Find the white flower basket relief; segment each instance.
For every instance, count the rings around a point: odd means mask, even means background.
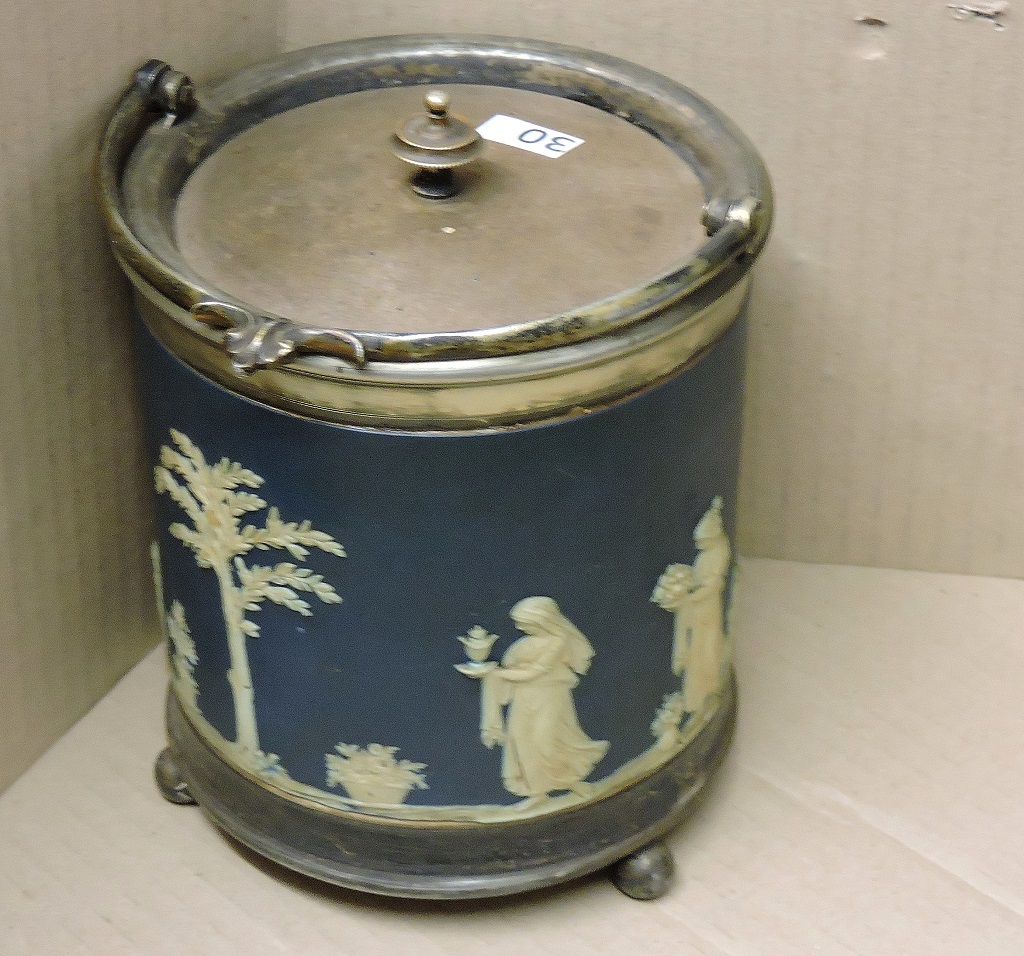
[[[356,745],[340,743],[335,746],[337,754],[326,754],[327,786],[332,787],[343,786],[351,798],[361,803],[391,805],[403,803],[412,789],[429,789],[423,774],[426,764],[395,758],[399,748],[372,743],[364,749]]]

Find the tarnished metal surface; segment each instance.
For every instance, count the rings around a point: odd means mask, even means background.
[[[317,340],[317,355],[293,356],[287,367],[260,360],[247,366],[247,370],[263,367],[242,378],[218,328],[173,307],[144,283],[139,283],[141,313],[151,330],[172,352],[187,359],[202,374],[240,394],[299,415],[340,423],[399,430],[459,431],[507,427],[588,412],[631,395],[684,368],[727,331],[743,308],[749,285],[748,276],[725,273],[696,294],[644,322],[596,340],[533,353],[446,361],[402,362],[376,361],[356,368],[351,342]],[[338,359],[325,353],[336,348]]]
[[[641,287],[541,319],[482,330],[393,334],[357,332],[368,361],[414,362],[522,354],[595,339],[643,321],[691,295],[724,270],[744,272],[766,238],[771,215],[771,190],[762,163],[742,135],[719,112],[683,87],[663,77],[613,58],[552,44],[488,37],[415,36],[357,41],[303,51],[248,69],[201,93],[197,110],[185,122],[144,129],[154,117],[143,94],[132,88],[108,128],[101,154],[101,189],[115,250],[137,276],[170,302],[186,310],[204,299],[245,306],[211,287],[183,261],[171,231],[171,214],[182,185],[195,167],[227,140],[266,118],[310,102],[367,89],[444,83],[507,86],[560,96],[612,113],[650,133],[691,164],[703,181],[709,208],[729,208],[739,201],[756,199],[759,212],[747,222],[731,215],[694,256]],[[126,203],[122,177],[126,161],[146,170],[149,194]]]
[[[394,134],[392,150],[397,158],[416,167],[418,172],[411,178],[411,186],[418,195],[433,199],[451,198],[459,191],[460,183],[455,177],[454,170],[477,159],[483,151],[483,141],[479,133],[461,118],[449,113],[450,97],[443,90],[431,90],[424,99],[425,113],[416,114],[400,125]]]
[[[672,886],[674,871],[674,862],[671,852],[666,844],[660,840],[652,843],[642,849],[618,862],[612,869],[612,879],[618,889],[626,895],[639,900],[652,900],[664,896]]]
[[[336,352],[349,360],[357,367],[362,367],[366,361],[361,341],[351,333],[340,330],[307,327],[288,320],[258,317],[248,310],[230,304],[213,301],[202,301],[191,307],[190,314],[192,318],[215,329],[225,328],[224,346],[235,372],[249,373],[257,369],[270,367],[291,359],[302,349],[326,352]]]
[[[532,322],[643,285],[698,249],[706,236],[700,223],[703,189],[695,173],[663,144],[622,119],[585,105],[529,91],[461,84],[432,88],[449,94],[468,124],[478,125],[498,113],[525,116],[548,128],[571,130],[586,142],[558,160],[489,141],[476,161],[455,171],[461,190],[443,202],[421,198],[408,186],[412,167],[392,155],[392,125],[422,107],[424,86],[365,91],[311,103],[273,117],[240,134],[208,158],[186,181],[174,211],[174,239],[188,265],[235,299],[300,323],[370,333],[438,333],[492,329],[511,322]],[[134,166],[126,186],[128,197],[135,195],[134,176],[145,171]]]
[[[736,717],[735,682],[731,682],[717,715],[681,755],[649,777],[612,796],[579,809],[516,823],[438,825],[378,823],[324,813],[293,800],[284,800],[228,767],[213,753],[190,726],[171,693],[167,711],[171,745],[187,786],[206,815],[222,830],[273,861],[318,879],[370,893],[419,898],[460,899],[500,896],[550,886],[609,866],[650,844],[695,811],[706,783],[723,759],[731,739]],[[652,874],[659,883],[665,867],[654,865]],[[634,879],[629,888],[641,890]]]
[[[183,778],[174,753],[170,748],[164,748],[158,756],[154,768],[154,779],[161,794],[168,802],[179,805],[194,805],[196,801]]]

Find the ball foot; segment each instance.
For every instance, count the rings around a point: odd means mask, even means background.
[[[662,840],[651,843],[615,864],[610,871],[610,877],[615,886],[625,895],[638,900],[652,900],[664,896],[668,891],[673,881],[674,863],[671,852]]]
[[[196,801],[181,774],[177,761],[171,748],[164,748],[155,762],[154,775],[157,786],[162,796],[169,802],[180,805],[195,805]]]

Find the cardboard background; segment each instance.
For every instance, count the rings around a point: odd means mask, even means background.
[[[98,134],[135,69],[152,55],[187,64],[198,75],[231,68],[252,57],[269,54],[275,43],[277,7],[267,0],[254,0],[238,8],[185,0],[157,4],[128,0],[81,3],[70,0],[0,0],[5,52],[0,59],[0,315],[3,369],[0,379],[0,739],[0,790],[96,701],[157,639],[149,565],[149,467],[143,463],[131,359],[126,286],[107,248],[90,176]]]

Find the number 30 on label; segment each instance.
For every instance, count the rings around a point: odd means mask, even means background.
[[[548,158],[558,158],[585,142],[581,138],[502,114],[491,117],[476,129],[484,139],[495,142],[523,149]]]

